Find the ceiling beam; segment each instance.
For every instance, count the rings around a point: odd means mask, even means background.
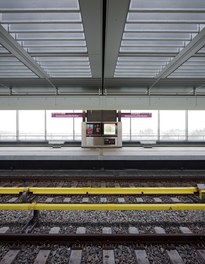
[[[55,85],[50,81],[49,76],[35,61],[20,45],[4,28],[1,24],[0,27],[0,43],[11,53],[20,61],[27,67],[35,74],[40,78],[46,79],[52,87],[55,87]]]
[[[130,2],[130,0],[125,0],[121,1],[117,0],[108,0],[107,5],[107,23],[106,28],[107,30],[106,35],[105,56],[105,78],[112,78],[114,75],[114,73],[118,56],[119,51],[122,37],[126,20]]]
[[[88,53],[90,64],[92,76],[94,78],[101,78],[102,72],[102,31],[101,33],[102,25],[102,8],[101,1],[99,0],[79,0],[80,9],[82,17],[84,31],[85,33],[86,42]]]
[[[18,96],[12,95],[10,96],[0,96],[0,110],[65,110],[72,109],[76,110],[80,109],[101,110],[122,110],[145,110],[143,109],[152,110],[205,110],[204,99],[205,101],[205,96],[195,96],[191,95],[187,96],[133,96],[135,95],[127,96],[108,96],[88,95],[82,96],[80,95],[76,96],[72,95],[52,96],[47,96],[43,95],[37,96]]]
[[[193,39],[177,56],[156,76],[156,80],[154,82],[150,87],[150,89],[154,87],[162,78],[166,78],[178,68],[185,62],[190,58],[202,48],[204,47],[205,43],[205,28],[197,35]]]

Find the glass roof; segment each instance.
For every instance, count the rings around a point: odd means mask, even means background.
[[[68,78],[73,77],[92,77],[85,37],[81,14],[78,0],[25,0],[0,0],[0,23],[5,29],[18,43],[39,65],[51,78],[58,77]],[[0,74],[3,75],[16,78],[18,72],[19,72],[18,76],[34,76],[38,77],[29,70],[26,66],[19,68],[19,63],[14,62],[13,66]],[[0,54],[9,53],[6,49],[0,46]],[[3,61],[1,56],[0,61]]]
[[[21,62],[16,58],[14,57],[1,57],[0,60],[0,78],[37,78],[37,76]]]
[[[170,1],[158,0],[131,0],[122,38],[115,70],[114,77],[152,78],[156,78],[165,67],[190,43],[205,26],[205,0],[174,0]],[[167,77],[173,78],[184,77],[202,77],[202,72],[200,67],[198,74],[194,74],[195,69],[190,76],[191,71],[187,70],[186,66],[189,60]],[[205,53],[205,47],[198,52],[199,54]],[[200,60],[204,60],[203,56]]]
[[[0,0],[0,78],[5,78],[4,82],[10,88],[9,79],[16,78],[36,78],[31,85],[43,85],[44,81],[57,90],[62,87],[78,87],[88,89],[92,88],[98,94],[109,91],[110,87],[119,88],[129,87],[140,88],[141,84],[150,91],[162,78],[166,85],[179,82],[179,78],[187,78],[188,86],[192,77],[194,86],[199,84],[200,79],[204,79],[205,61],[205,44],[204,40],[205,32],[205,0],[136,0],[124,1],[128,4],[116,6],[117,1],[113,1],[105,10],[99,8],[101,0],[96,1],[91,7],[90,2],[86,5],[84,0],[67,0]],[[145,78],[136,83],[134,78]],[[102,14],[106,11],[106,24]],[[17,84],[25,86],[27,82],[22,82]],[[128,78],[123,81],[116,78]],[[11,86],[16,82],[12,79]],[[80,78],[88,78],[81,81]]]
[[[205,62],[204,57],[194,57],[196,58],[191,58],[188,60],[183,64],[174,72],[168,77],[170,78],[204,78],[205,74]],[[204,48],[200,50],[204,50]]]

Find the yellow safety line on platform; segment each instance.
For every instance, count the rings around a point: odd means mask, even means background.
[[[159,210],[205,210],[205,204],[58,204],[32,203],[30,204],[0,204],[0,210],[50,210],[54,211],[63,210],[67,210],[71,211],[78,210],[85,211],[89,210],[96,211],[96,210],[103,211],[116,210],[114,211],[127,210],[127,211],[134,210],[152,210],[150,211]]]

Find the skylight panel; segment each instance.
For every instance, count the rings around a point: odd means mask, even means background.
[[[128,77],[139,78],[143,76],[147,78],[157,77],[158,75],[172,60],[176,56],[181,52],[204,27],[205,21],[205,2],[200,0],[193,1],[191,0],[178,0],[168,1],[160,0],[156,1],[148,0],[131,0],[123,33],[114,75],[114,77]],[[186,75],[188,71],[184,68],[179,68],[172,76]],[[205,48],[198,52],[200,55],[205,53]],[[197,72],[200,76],[200,71]]]
[[[11,56],[12,57],[1,57],[0,60],[0,78],[39,78],[35,74],[20,61],[16,58]]]
[[[53,0],[9,0],[1,0],[0,5],[0,9],[5,11],[8,10],[17,10],[22,9],[26,10],[30,9],[34,9],[35,10],[38,6],[38,9],[59,9],[57,8],[72,10],[79,10],[79,5],[78,0],[57,0],[59,1]]]
[[[202,0],[174,0],[168,1],[160,0],[156,1],[150,0],[131,0],[130,7],[130,9],[131,11],[141,9],[154,9],[169,10],[188,9],[194,9],[205,8],[205,2]]]

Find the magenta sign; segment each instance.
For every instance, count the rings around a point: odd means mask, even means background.
[[[122,112],[121,117],[128,118],[151,118],[152,117],[152,113],[123,113]]]
[[[52,112],[51,117],[58,118],[82,118],[83,114],[81,113],[53,113]]]

